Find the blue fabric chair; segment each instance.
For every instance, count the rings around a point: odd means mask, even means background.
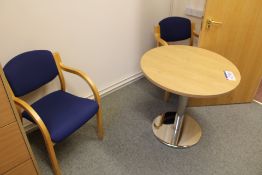
[[[191,46],[193,45],[193,40],[194,36],[198,37],[198,34],[196,34],[195,29],[195,24],[190,21],[189,19],[182,17],[176,17],[172,16],[174,17],[168,17],[160,21],[158,26],[155,27],[155,38],[157,42],[157,46],[161,46],[168,45],[168,42],[172,42],[179,41],[183,40],[190,39],[189,41]]]
[[[60,142],[70,135],[78,129],[95,115],[97,114],[98,134],[99,138],[103,138],[103,133],[100,97],[96,87],[89,77],[81,71],[66,66],[62,64],[59,54],[44,50],[36,50],[23,53],[13,58],[4,67],[4,72],[10,87],[13,98],[16,104],[24,109],[21,116],[37,124],[44,138],[53,168],[55,174],[61,174],[59,166],[54,151],[53,144]],[[66,92],[65,89],[65,80],[62,71],[66,71],[78,75],[86,81],[94,94],[95,100],[88,99],[79,97]],[[23,100],[19,98],[37,89],[51,81],[58,76],[61,84],[61,90],[53,92],[43,97],[34,103],[30,105]]]
[[[189,19],[181,17],[177,17],[173,16],[174,17],[168,17],[160,21],[158,26],[155,26],[154,30],[154,34],[157,46],[157,47],[162,46],[167,46],[169,42],[173,42],[178,41],[189,39],[189,45],[193,46],[194,36],[199,38],[199,36],[195,31],[195,24],[190,21]],[[170,94],[169,92],[165,91],[164,100],[168,101]]]

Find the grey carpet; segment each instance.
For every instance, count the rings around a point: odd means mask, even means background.
[[[154,136],[151,129],[152,120],[159,114],[176,108],[176,97],[172,98],[170,103],[163,102],[163,91],[150,83],[146,79],[142,79],[107,96],[102,99],[105,133],[105,137],[103,141],[97,140],[95,129],[95,120],[90,121],[79,130],[61,143],[56,145],[55,148],[57,155],[63,174],[86,175],[163,175],[253,175],[262,175],[262,106],[254,103],[248,104],[205,107],[189,108],[188,113],[198,121],[202,128],[203,134],[199,143],[191,148],[179,150],[170,148],[160,143]],[[43,175],[52,174],[47,153],[40,133],[37,130],[28,136],[41,171]]]

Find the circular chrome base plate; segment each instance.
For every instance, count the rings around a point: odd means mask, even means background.
[[[174,124],[164,124],[160,125],[161,117],[163,116],[158,116],[158,117],[154,119],[152,126],[153,131],[155,136],[159,139],[159,141],[165,144],[166,145],[176,148],[186,148],[194,145],[199,142],[202,133],[199,124],[191,117],[187,115],[185,115],[181,132],[181,134],[178,145],[174,145],[174,136],[173,138],[174,132]]]

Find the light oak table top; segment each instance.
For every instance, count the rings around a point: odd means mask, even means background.
[[[185,96],[190,97],[210,97],[219,95],[224,94],[231,91],[237,87],[240,82],[241,78],[240,74],[238,70],[234,64],[227,59],[220,55],[216,53],[200,48],[190,46],[178,45],[173,45],[171,46],[164,46],[153,49],[149,51],[144,54],[141,60],[141,68],[145,75],[152,83],[165,90],[176,94]],[[236,79],[235,81],[227,80],[224,73],[225,70],[230,71],[234,73]]]

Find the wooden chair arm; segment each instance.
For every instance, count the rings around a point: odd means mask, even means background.
[[[38,126],[41,132],[45,142],[46,147],[50,157],[52,167],[53,167],[54,174],[59,175],[61,175],[61,171],[58,164],[54,150],[54,147],[52,147],[56,144],[51,140],[50,134],[44,123],[40,117],[32,107],[27,103],[21,99],[17,98],[18,97],[13,97],[15,104],[22,108],[31,116],[34,121]]]
[[[193,35],[196,37],[200,37],[199,36],[198,32],[197,34],[196,31],[193,31]]]
[[[155,26],[154,29],[154,34],[157,44],[157,46],[162,46],[160,45],[165,46],[169,45],[168,44],[167,42],[160,37],[160,26],[158,25],[159,26]]]
[[[32,107],[27,103],[21,99],[16,97],[13,97],[13,99],[16,105],[17,105],[23,109],[30,115],[41,131],[45,140],[50,143],[51,139],[49,132],[44,123],[40,117]]]
[[[157,34],[155,34],[155,38],[158,43],[159,43],[163,46],[168,46],[168,43],[164,40]]]
[[[196,27],[196,25],[193,21],[191,24],[192,35],[196,37],[199,37],[199,35],[200,34],[196,33],[195,29]]]
[[[62,70],[67,72],[72,73],[79,76],[80,77],[89,85],[93,93],[94,97],[96,101],[99,105],[100,107],[101,103],[101,99],[97,88],[93,82],[89,77],[87,74],[80,70],[77,70],[77,69],[66,66],[61,63],[60,62],[60,66]]]
[[[32,118],[35,122],[35,123],[39,124],[37,123],[42,123],[44,124],[42,120],[38,114],[36,112],[28,103],[23,100],[16,97],[13,97],[13,99],[16,105],[17,105],[26,111]]]

